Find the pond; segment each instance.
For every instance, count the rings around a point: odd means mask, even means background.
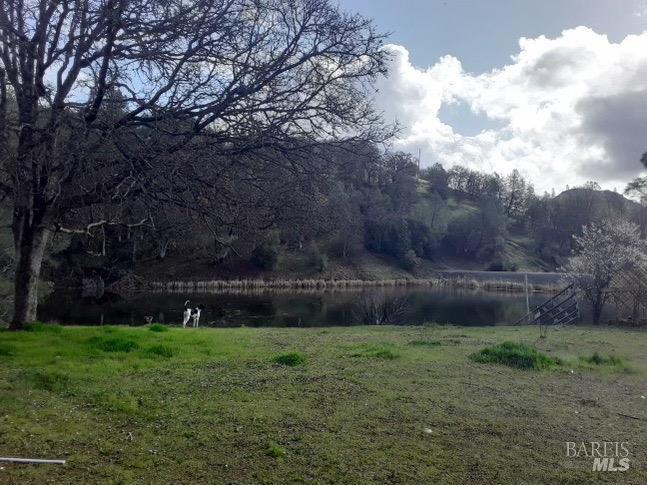
[[[126,298],[107,293],[101,297],[82,297],[79,293],[57,291],[49,295],[39,308],[40,321],[88,325],[111,324],[143,325],[147,316],[152,316],[155,322],[170,324],[181,324],[184,301],[190,299],[192,305],[204,304],[205,308],[201,320],[201,326],[225,327],[230,326],[278,326],[289,327],[342,326],[383,323],[399,325],[417,325],[427,323],[452,324],[470,326],[485,326],[513,323],[525,314],[526,303],[524,293],[508,293],[448,290],[425,287],[402,288],[366,288],[354,290],[328,291],[266,291],[239,293],[220,293],[180,294],[142,293]],[[545,293],[531,293],[530,298],[531,309],[552,296]]]

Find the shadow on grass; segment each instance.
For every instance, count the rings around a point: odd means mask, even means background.
[[[623,359],[612,355],[606,357],[598,353],[599,352],[595,352],[590,356],[581,356],[580,360],[589,364],[600,366],[601,365],[620,366],[624,365]]]
[[[407,344],[411,346],[422,347],[436,347],[444,345],[441,341],[437,340],[415,340],[410,342]]]
[[[448,345],[460,345],[461,341],[457,339],[443,339],[439,340],[414,340],[407,343],[411,346],[422,347],[434,347]]]
[[[39,332],[60,333],[63,331],[63,327],[58,324],[47,324],[39,322],[33,322],[25,326],[24,330],[28,332]]]
[[[20,372],[19,381],[34,389],[43,390],[59,394],[66,394],[70,392],[72,382],[69,376],[57,371],[34,370]]]

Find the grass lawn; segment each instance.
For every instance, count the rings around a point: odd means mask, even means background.
[[[292,329],[184,329],[37,326],[22,333],[0,332],[0,456],[67,459],[67,465],[20,465],[0,463],[0,482],[19,483],[373,483],[590,483],[594,481],[647,483],[647,399],[647,332],[599,328],[573,328],[552,332],[540,342],[537,328],[379,327]],[[592,472],[592,459],[566,459],[566,441],[628,441],[631,467],[627,472]],[[526,370],[493,363],[516,346],[497,347],[477,363],[476,352],[506,341],[529,344],[557,363],[542,370]]]

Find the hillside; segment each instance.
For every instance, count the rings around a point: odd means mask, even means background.
[[[556,267],[541,259],[536,253],[532,236],[518,231],[514,234],[506,235],[504,248],[501,254],[484,260],[475,260],[470,257],[461,257],[440,249],[432,260],[421,258],[415,268],[411,270],[404,269],[395,258],[375,253],[363,248],[357,251],[352,258],[328,258],[325,268],[321,270],[313,265],[308,249],[281,248],[275,268],[271,270],[264,270],[247,261],[236,258],[216,265],[210,257],[197,258],[194,254],[177,254],[169,256],[164,260],[151,259],[138,262],[135,268],[137,274],[148,280],[224,279],[241,278],[284,279],[309,278],[374,280],[419,277],[430,277],[436,270],[453,269],[476,270],[491,270],[495,263],[503,262],[505,269],[534,272],[553,271]],[[474,202],[456,197],[450,197],[447,204],[449,209],[448,224],[462,216],[478,212],[479,208]]]
[[[208,258],[197,259],[187,255],[170,257],[164,261],[155,260],[139,262],[135,270],[138,275],[149,281],[158,280],[184,280],[233,279],[237,278],[288,279],[316,278],[331,279],[353,279],[370,280],[431,277],[437,270],[455,269],[474,270],[489,270],[494,261],[477,262],[466,259],[440,255],[435,261],[422,260],[414,270],[410,271],[401,268],[398,262],[388,257],[374,254],[365,250],[354,257],[354,261],[331,260],[324,271],[317,271],[308,261],[307,255],[297,251],[285,251],[280,255],[276,269],[269,271],[265,271],[243,261],[217,266]],[[517,271],[542,272],[556,269],[537,257],[527,245],[531,242],[522,238],[511,238],[506,241],[504,253],[506,260],[514,263]]]
[[[307,210],[313,211],[309,218],[289,220],[270,229],[233,238],[231,249],[216,243],[196,224],[189,233],[167,234],[144,227],[138,232],[112,227],[102,233],[72,236],[55,233],[44,264],[44,280],[63,286],[78,287],[83,278],[101,278],[107,285],[132,272],[146,281],[234,279],[355,279],[370,280],[430,277],[435,271],[446,269],[543,272],[557,270],[572,253],[572,236],[579,233],[583,225],[608,217],[624,217],[638,223],[640,206],[617,193],[589,188],[573,188],[553,197],[538,197],[517,181],[455,168],[445,173],[442,168],[436,169],[445,178],[438,181],[438,174],[425,173],[420,176],[396,171],[388,181],[366,183],[360,176],[354,188],[328,188],[324,198]],[[12,257],[9,209],[0,213],[4,222],[0,235],[2,261],[10,262]],[[166,241],[169,245],[162,258],[159,248]],[[516,208],[510,202],[515,192],[519,194]],[[12,278],[9,263],[3,278]],[[12,286],[7,282],[5,292],[8,297]]]
[[[138,261],[135,272],[147,280],[226,279],[239,278],[289,279],[300,278],[351,279],[372,280],[431,276],[435,271],[447,269],[482,270],[505,270],[534,272],[555,271],[570,253],[571,236],[593,220],[618,215],[638,221],[639,205],[615,192],[575,188],[563,192],[551,199],[538,199],[537,206],[542,209],[551,211],[552,223],[557,226],[551,230],[564,236],[564,240],[550,243],[557,254],[547,254],[546,231],[541,229],[539,216],[530,214],[523,224],[512,225],[503,235],[501,251],[487,258],[475,258],[471,255],[462,256],[454,252],[451,247],[439,245],[432,258],[419,258],[414,269],[405,269],[396,258],[369,250],[362,246],[358,248],[351,258],[339,258],[327,255],[324,264],[316,264],[309,248],[299,249],[282,244],[274,269],[265,270],[241,258],[231,258],[221,264],[214,264],[213,258],[184,253],[170,255],[163,261],[152,259]],[[478,200],[473,200],[455,191],[446,198],[446,219],[444,224],[448,227],[460,219],[478,214],[481,209]],[[427,210],[433,199],[429,182],[419,179],[417,189],[418,199],[416,207]],[[325,249],[325,238],[317,241],[317,247]],[[532,224],[537,224],[540,228],[533,228]]]

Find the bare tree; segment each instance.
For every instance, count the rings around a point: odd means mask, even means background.
[[[14,330],[36,317],[37,286],[44,249],[53,230],[87,233],[107,224],[145,225],[150,218],[144,205],[132,207],[127,201],[148,196],[202,210],[220,170],[200,172],[209,156],[222,165],[250,161],[244,155],[257,148],[287,150],[341,137],[373,140],[384,135],[366,94],[375,76],[385,71],[385,54],[381,47],[383,38],[366,18],[342,13],[329,0],[0,0],[0,134],[2,138],[3,193],[13,201],[13,229],[16,260]]]
[[[645,242],[640,239],[637,225],[623,220],[606,220],[599,223],[595,223],[584,227],[581,236],[574,236],[575,242],[575,255],[564,268],[566,272],[566,280],[573,284],[581,291],[592,306],[593,316],[593,323],[599,323],[602,312],[608,297],[608,291],[614,278],[621,273],[638,267],[645,268],[647,263],[647,256]]]

